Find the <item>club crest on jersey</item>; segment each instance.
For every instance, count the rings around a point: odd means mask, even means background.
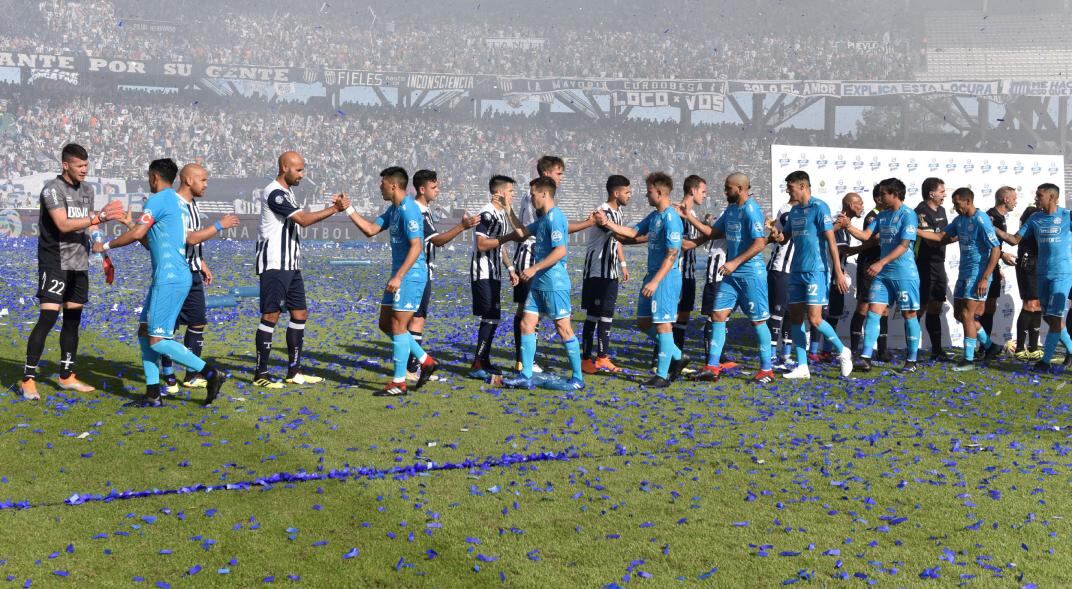
[[[414,232],[418,230],[419,229],[419,225],[417,221],[415,220],[410,220],[407,225],[407,227],[410,232]]]
[[[563,236],[562,232],[558,230],[556,230],[551,233],[551,238],[552,242],[557,242],[561,240],[562,240]]]

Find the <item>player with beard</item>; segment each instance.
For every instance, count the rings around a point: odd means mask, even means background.
[[[995,206],[986,211],[994,228],[1008,232],[1006,217],[1015,209],[1018,197],[1016,190],[1009,186],[1002,186],[995,192]],[[990,286],[983,314],[979,317],[979,322],[985,330],[993,336],[993,320],[997,307],[997,303],[1004,289],[1004,279],[1000,263],[993,273],[993,280]],[[1009,266],[1015,266],[1016,258],[1011,253],[1001,252],[1001,262]]]
[[[726,338],[726,323],[733,309],[740,307],[752,323],[756,333],[760,359],[760,368],[753,376],[753,382],[766,384],[774,381],[771,360],[771,333],[765,323],[769,317],[766,269],[761,253],[767,243],[763,213],[758,203],[749,195],[750,183],[747,175],[737,172],[729,175],[725,180],[724,191],[728,205],[722,215],[710,226],[693,223],[702,235],[696,242],[685,241],[683,247],[692,248],[714,239],[725,239],[727,261],[717,270],[724,277],[718,288],[711,316],[712,324],[712,336],[706,364],[695,376],[696,381],[718,381],[721,375],[721,357]]]
[[[948,287],[948,278],[945,266],[945,244],[938,240],[919,239],[916,243],[916,263],[920,281],[920,293],[926,316],[925,324],[932,347],[931,357],[932,361],[948,361],[952,357],[943,349],[942,330],[942,310],[946,300]],[[946,193],[944,181],[934,177],[929,177],[922,182],[921,190],[924,200],[915,209],[918,219],[918,228],[920,232],[941,233],[948,224],[947,214],[943,206]]]
[[[40,302],[39,317],[27,341],[24,374],[19,386],[23,398],[34,400],[41,399],[36,387],[37,368],[48,335],[59,318],[62,306],[63,321],[60,336],[61,367],[59,385],[61,389],[92,393],[95,388],[78,379],[73,370],[76,358],[82,310],[88,299],[89,283],[88,278],[90,233],[106,221],[121,219],[124,215],[120,201],[111,201],[100,211],[92,212],[94,190],[85,180],[89,168],[88,154],[84,147],[74,143],[63,146],[61,153],[62,174],[45,182],[40,194],[40,233],[38,237],[38,283],[37,297]]]
[[[582,304],[587,312],[582,335],[582,369],[585,374],[595,374],[601,371],[612,373],[621,372],[609,357],[610,330],[615,311],[619,284],[630,279],[622,245],[606,228],[595,225],[587,230],[586,251],[583,274],[582,293]],[[619,225],[624,225],[623,207],[627,206],[631,198],[631,188],[629,179],[620,175],[610,175],[606,181],[607,199],[598,209],[611,221]]]
[[[190,268],[192,279],[191,287],[179,315],[179,325],[187,325],[183,345],[195,355],[200,356],[203,349],[204,333],[207,323],[205,287],[212,284],[214,277],[203,255],[202,243],[230,228],[238,226],[239,220],[235,214],[225,215],[211,226],[202,227],[200,211],[196,201],[202,198],[208,186],[208,171],[200,164],[188,164],[179,171],[180,186],[177,193],[184,208],[183,216],[186,232],[186,258]],[[174,374],[171,357],[161,356],[161,375],[168,393],[174,394],[179,391],[178,381]],[[205,388],[208,382],[200,373],[192,372],[185,375],[182,385],[191,388]]]

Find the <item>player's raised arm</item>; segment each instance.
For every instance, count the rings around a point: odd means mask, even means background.
[[[454,239],[464,231],[475,227],[479,224],[480,220],[479,216],[469,216],[467,212],[463,212],[463,216],[459,223],[446,232],[436,234],[426,240],[436,247],[442,247]]]
[[[387,225],[382,216],[373,221],[368,220],[354,209],[349,198],[343,193],[341,204],[344,205],[343,209],[346,213],[348,217],[361,232],[367,237],[372,237],[382,232]]]
[[[189,245],[197,245],[210,239],[224,230],[237,227],[239,223],[239,218],[233,214],[225,215],[213,224],[194,232],[188,233],[186,237],[186,243]]]

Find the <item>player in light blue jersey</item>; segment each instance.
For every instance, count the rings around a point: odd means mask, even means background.
[[[346,211],[351,220],[366,236],[371,237],[387,230],[390,235],[392,274],[385,288],[380,311],[379,328],[392,339],[392,353],[394,365],[393,377],[381,391],[374,392],[375,396],[402,396],[407,394],[406,374],[408,358],[411,354],[417,358],[419,365],[419,375],[413,389],[419,389],[427,382],[437,367],[436,361],[424,351],[408,330],[409,321],[420,306],[428,276],[424,250],[423,216],[417,203],[407,193],[409,174],[401,167],[393,166],[381,171],[380,191],[384,200],[391,203],[380,216],[371,221],[358,214],[347,201]]]
[[[771,240],[780,243],[792,240],[793,252],[789,282],[790,328],[797,364],[796,368],[782,375],[788,379],[810,379],[804,322],[806,317],[810,329],[815,330],[824,337],[838,355],[841,375],[848,376],[852,370],[852,351],[843,345],[832,326],[823,317],[823,308],[829,304],[830,273],[834,276],[833,283],[841,294],[847,292],[849,286],[847,277],[843,273],[829,207],[825,202],[812,196],[810,178],[805,171],[796,171],[786,177],[787,193],[798,203],[790,210],[783,232],[772,230]]]
[[[906,360],[901,370],[912,373],[918,369],[916,363],[920,337],[918,314],[920,306],[919,277],[913,253],[913,247],[917,234],[918,220],[916,214],[904,204],[906,188],[903,182],[896,178],[889,178],[879,182],[878,191],[883,209],[867,229],[872,235],[860,248],[878,243],[880,258],[867,268],[867,274],[873,278],[869,298],[870,302],[861,357],[856,369],[866,372],[871,369],[871,356],[879,335],[881,318],[887,307],[896,304],[901,311],[905,321],[906,347]]]
[[[152,281],[140,315],[138,335],[146,381],[146,398],[137,404],[144,407],[159,407],[163,405],[160,393],[160,356],[165,355],[193,372],[200,372],[207,382],[206,406],[217,398],[224,380],[223,373],[200,358],[180,343],[173,340],[176,323],[192,283],[192,278],[186,256],[186,224],[183,217],[187,208],[181,204],[179,195],[171,188],[178,173],[177,165],[170,159],[153,160],[149,167],[148,180],[152,195],[146,203],[142,215],[135,226],[110,242],[93,244],[94,252],[103,252],[140,241],[149,249],[152,269]]]
[[[954,367],[954,371],[966,371],[974,369],[974,354],[978,344],[984,351],[984,361],[988,361],[1000,355],[1001,346],[992,341],[977,317],[984,312],[993,272],[1001,256],[1000,242],[988,215],[974,205],[974,193],[969,188],[963,187],[955,190],[952,196],[954,209],[958,215],[951,223],[936,232],[918,232],[917,237],[943,246],[958,241],[960,248],[959,275],[954,291],[954,314],[964,327],[964,358]]]
[[[679,376],[689,361],[674,342],[673,325],[677,318],[682,281],[679,255],[682,245],[682,220],[669,201],[673,187],[672,179],[663,172],[654,172],[646,178],[648,204],[656,209],[632,228],[612,223],[602,211],[596,213],[596,224],[607,229],[620,241],[627,244],[647,242],[647,270],[637,308],[637,326],[652,339],[658,350],[658,361],[655,375],[644,384],[653,388],[665,388]]]
[[[536,217],[532,222],[500,237],[488,237],[488,242],[493,248],[512,241],[523,242],[532,238],[532,263],[520,272],[518,279],[529,287],[526,299],[522,304],[524,309],[520,327],[521,355],[521,369],[516,377],[503,379],[503,384],[512,388],[532,389],[535,357],[537,344],[536,329],[541,315],[553,320],[558,334],[566,351],[571,370],[571,377],[565,386],[570,390],[584,390],[580,343],[575,336],[572,325],[571,283],[566,266],[569,223],[562,211],[555,206],[556,182],[551,178],[542,176],[530,181],[530,197]]]
[[[997,236],[1011,245],[1017,245],[1022,239],[1034,237],[1038,245],[1037,273],[1038,277],[1038,296],[1048,328],[1042,359],[1032,368],[1037,371],[1049,372],[1058,341],[1066,348],[1066,368],[1072,358],[1072,338],[1066,330],[1064,322],[1068,306],[1068,295],[1072,287],[1072,221],[1069,210],[1059,206],[1060,198],[1060,189],[1052,183],[1046,183],[1039,186],[1036,192],[1036,200],[1039,210],[1025,222],[1014,236],[999,230]]]
[[[729,175],[725,180],[724,191],[728,205],[722,215],[710,226],[688,219],[698,230],[701,236],[696,240],[685,240],[683,247],[689,250],[713,239],[726,239],[726,262],[717,271],[724,277],[718,289],[711,318],[712,335],[706,365],[693,378],[702,381],[717,381],[720,377],[722,352],[726,337],[726,323],[733,309],[740,307],[752,322],[756,333],[761,365],[753,377],[754,382],[769,383],[774,381],[771,360],[771,334],[765,322],[770,318],[768,303],[767,272],[761,253],[768,243],[763,212],[758,203],[749,196],[750,181],[747,175],[737,172]]]

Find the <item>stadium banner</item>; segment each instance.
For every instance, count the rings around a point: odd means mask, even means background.
[[[29,80],[33,71],[47,71],[55,77],[60,72],[82,73],[92,75],[174,79],[181,78],[201,78],[236,79],[283,83],[296,82],[310,83],[319,79],[319,72],[311,69],[276,66],[266,66],[126,59],[9,51],[0,51],[0,66],[23,68],[25,80]]]
[[[856,192],[863,198],[866,212],[873,208],[872,187],[882,179],[896,176],[907,185],[906,205],[913,209],[922,202],[921,184],[928,176],[944,179],[947,195],[944,206],[950,222],[956,217],[952,204],[951,193],[961,186],[973,189],[976,207],[984,211],[994,206],[997,188],[1009,186],[1017,190],[1018,196],[1016,208],[1006,219],[1008,230],[1014,233],[1019,227],[1021,213],[1034,202],[1034,191],[1039,184],[1050,182],[1064,187],[1064,161],[1062,156],[985,153],[853,149],[812,146],[771,145],[772,212],[776,213],[788,200],[784,178],[794,170],[805,170],[810,176],[814,195],[826,202],[835,216],[841,209],[841,199],[847,193]],[[994,333],[1001,342],[1011,339],[1015,315],[1020,303],[1014,268],[998,263],[1003,279],[1003,286],[994,320]],[[944,332],[948,344],[963,345],[963,330],[952,314],[952,294],[950,289],[944,310]],[[959,248],[956,243],[946,248],[946,268],[951,290],[958,277]],[[845,318],[850,317],[855,307],[856,267],[854,255],[846,263],[853,286],[846,297]],[[898,313],[890,322],[891,348],[903,343],[903,324]],[[849,321],[839,321],[838,334],[848,335]],[[1016,248],[1004,244],[1003,251],[1015,254]],[[930,342],[921,342],[921,349],[930,350]],[[855,219],[854,225],[861,227],[863,219]]]
[[[178,22],[140,19],[120,19],[116,26],[126,32],[137,33],[164,34],[174,34],[179,32],[179,26]]]
[[[1059,97],[1066,96],[1072,96],[1072,81],[1064,80],[1032,81],[1025,81],[1016,80],[1012,81],[1006,81],[1003,94],[1014,96],[1023,96],[1042,97],[1055,96]]]
[[[546,39],[535,37],[490,37],[485,39],[486,46],[490,48],[513,49],[531,50],[538,49],[543,49],[546,45]]]

